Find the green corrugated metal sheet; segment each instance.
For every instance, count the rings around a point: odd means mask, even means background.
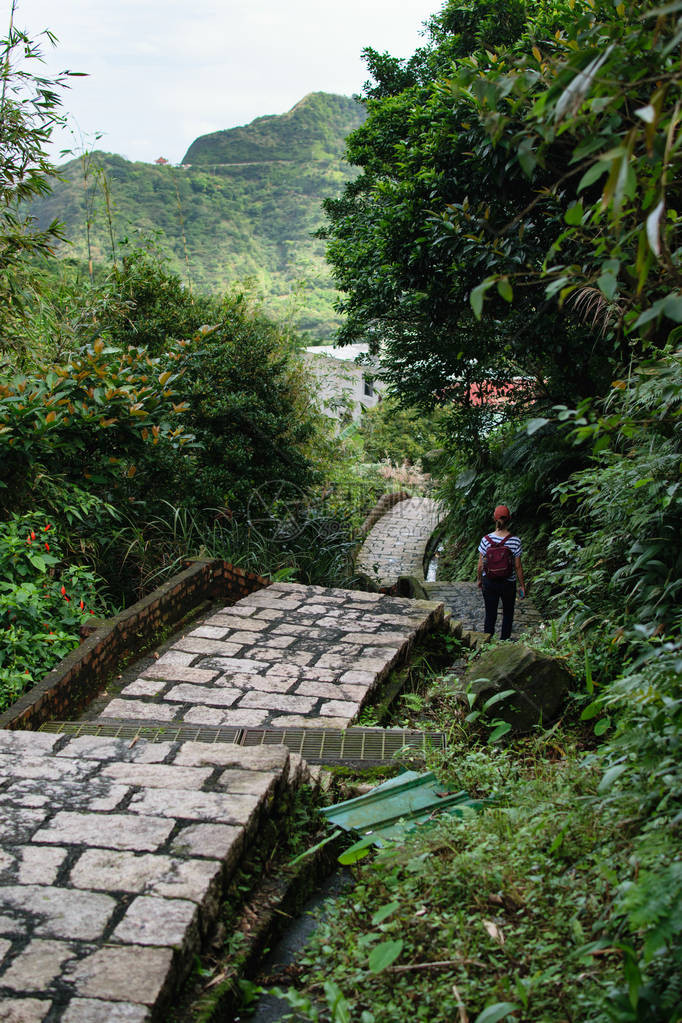
[[[335,805],[322,810],[323,815],[331,822],[346,830],[353,830],[365,836],[372,836],[376,845],[382,845],[385,840],[399,840],[409,831],[432,820],[440,813],[462,815],[466,809],[477,810],[484,804],[479,800],[471,799],[465,791],[454,793],[446,791],[433,772],[423,774],[407,771],[375,788],[368,794]]]

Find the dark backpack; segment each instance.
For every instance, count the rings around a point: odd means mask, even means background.
[[[488,544],[484,560],[484,567],[487,577],[492,580],[507,580],[513,573],[514,558],[512,550],[506,547],[506,542],[512,537],[508,536],[498,542],[494,542],[489,535],[486,539]]]

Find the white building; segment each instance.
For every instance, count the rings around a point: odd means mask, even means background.
[[[342,347],[322,346],[309,346],[301,354],[318,381],[318,404],[323,412],[341,423],[360,420],[363,409],[373,408],[381,399],[383,389],[375,374],[376,361],[369,354],[369,345],[356,344]]]

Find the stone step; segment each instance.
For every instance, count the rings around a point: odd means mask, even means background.
[[[247,748],[224,743],[126,741],[104,737],[0,731],[0,764],[2,813],[0,867],[0,1018],[25,1023],[59,1020],[69,1023],[139,1023],[164,1018],[165,1007],[188,973],[194,956],[214,926],[224,890],[264,817],[276,814],[301,779],[302,762],[282,746]]]

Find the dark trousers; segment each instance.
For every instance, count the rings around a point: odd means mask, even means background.
[[[499,602],[501,598],[503,612],[502,617],[501,640],[509,639],[511,634],[516,595],[516,582],[503,580],[489,580],[484,576],[482,584],[482,590],[485,607],[485,616],[484,633],[494,635]]]

